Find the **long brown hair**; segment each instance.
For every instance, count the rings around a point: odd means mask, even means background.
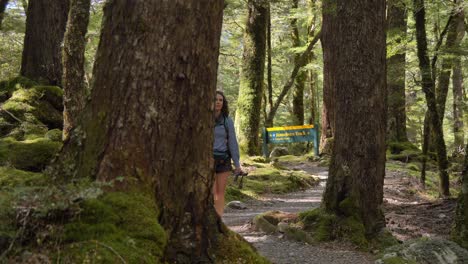
[[[229,111],[228,102],[223,92],[218,90],[217,89],[216,94],[217,94],[221,95],[223,98],[223,105],[221,111],[222,114],[226,117],[230,116],[229,115]]]

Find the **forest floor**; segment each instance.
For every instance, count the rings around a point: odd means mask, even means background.
[[[318,166],[317,162],[301,161],[303,162],[285,162],[280,165],[295,170],[302,170],[321,179],[320,184],[313,188],[304,191],[284,194],[280,195],[276,194],[265,195],[254,200],[246,201],[247,209],[239,210],[227,208],[222,220],[230,229],[240,234],[256,248],[260,254],[264,256],[273,263],[319,263],[323,264],[330,263],[374,263],[376,256],[367,252],[360,251],[352,245],[338,242],[323,243],[312,245],[301,242],[289,240],[279,233],[269,235],[262,232],[256,231],[252,228],[252,217],[267,211],[276,210],[291,213],[297,213],[319,207],[328,174],[327,168]],[[441,200],[431,198],[420,191],[417,179],[402,170],[397,170],[393,165],[391,169],[387,169],[384,187],[384,206],[387,228],[398,240],[403,241],[424,236],[434,238],[449,238],[456,203],[455,199]]]

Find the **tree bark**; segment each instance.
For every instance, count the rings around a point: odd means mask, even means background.
[[[442,52],[445,55],[449,55],[443,57],[441,64],[441,68],[439,72],[438,85],[436,88],[436,96],[438,111],[439,121],[443,127],[443,125],[447,96],[449,88],[450,78],[454,60],[454,49],[456,45],[457,37],[457,25],[455,17],[457,16],[458,11],[456,7],[452,10],[452,20],[448,27],[447,36],[444,49]]]
[[[112,188],[124,191],[130,190],[149,191],[153,193],[160,213],[158,221],[165,228],[168,239],[163,263],[200,263],[213,262],[213,249],[216,245],[215,236],[220,234],[219,228],[223,226],[213,207],[211,189],[213,182],[212,142],[213,138],[213,97],[215,93],[223,4],[223,0],[149,1],[130,1],[114,0],[107,3],[104,9],[103,26],[100,43],[97,51],[91,100],[81,115],[79,124],[72,132],[72,136],[65,144],[59,160],[50,171],[57,178],[89,177],[102,181],[121,180],[115,182]]]
[[[293,115],[294,117],[293,124],[300,125],[304,125],[304,95],[305,81],[307,76],[305,71],[300,71],[297,76],[295,82],[293,93]],[[301,40],[299,31],[299,27],[297,23],[297,19],[293,18],[291,21],[291,32],[293,47],[301,47]],[[292,9],[298,9],[299,4],[299,0],[292,0]],[[297,64],[300,59],[300,54],[294,54],[294,63]]]
[[[2,23],[4,18],[6,7],[9,1],[10,0],[0,0],[0,31],[2,28]]]
[[[268,100],[264,100],[265,110],[264,116],[265,122],[266,124],[267,113],[266,108],[267,103],[270,109],[273,107],[273,94],[272,73],[272,55],[271,34],[271,3],[268,7],[267,31],[267,32],[267,62],[268,60],[267,67],[267,91],[268,95],[267,96]]]
[[[327,110],[333,112],[334,140],[331,163],[324,198],[323,208],[327,211],[335,214],[340,218],[352,217],[357,221],[363,224],[367,236],[375,235],[386,223],[381,209],[383,200],[383,183],[385,171],[386,98],[386,53],[385,30],[385,1],[355,1],[339,0],[335,2],[325,1],[323,7],[323,45],[325,69],[324,76],[329,90],[333,91],[333,97],[328,99],[336,101],[334,107]]]
[[[64,39],[63,58],[63,79],[62,81],[64,93],[64,110],[63,114],[64,120],[63,137],[64,141],[68,138],[70,131],[77,123],[78,116],[84,107],[86,100],[86,89],[84,79],[84,75],[85,49],[86,45],[85,38],[87,31],[90,13],[90,0],[71,0],[69,16],[67,24],[67,28]]]
[[[464,107],[463,86],[463,76],[460,56],[455,56],[454,60],[452,81],[453,87],[453,107],[454,123],[453,127],[454,135],[454,154],[457,155],[461,154],[464,144],[464,124],[463,120],[464,112],[463,105]],[[464,26],[464,13],[462,9],[456,16],[454,24],[456,25],[457,38],[455,39],[454,49],[459,49],[460,45],[465,33]],[[461,5],[463,1],[456,2]]]
[[[318,75],[316,70],[312,69],[308,71],[309,84],[310,104],[310,115],[309,124],[318,124],[318,111],[319,107],[318,100],[319,102],[318,87]],[[314,37],[316,25],[316,14],[311,19],[310,23],[308,27],[308,40],[311,41]],[[314,14],[318,13],[316,5],[315,0],[309,0],[308,3],[310,8]],[[312,50],[309,56],[309,63],[313,62],[315,58],[315,54]]]
[[[236,125],[236,133],[238,137],[240,152],[249,155],[257,155],[259,152],[259,136],[260,119],[262,96],[264,88],[264,75],[266,48],[266,37],[268,9],[269,2],[265,0],[248,0],[248,14],[244,36],[244,47],[240,78],[240,84],[235,121]]]
[[[449,185],[449,179],[447,171],[448,163],[442,126],[439,117],[435,93],[435,85],[432,76],[431,66],[427,52],[427,41],[425,29],[425,15],[424,0],[413,0],[414,16],[416,23],[417,52],[422,79],[422,89],[425,94],[428,110],[430,113],[431,124],[435,133],[437,157],[440,181],[439,184],[439,191],[441,196],[450,196]]]
[[[387,33],[388,36],[392,41],[391,45],[398,45],[398,50],[394,55],[387,59],[387,76],[388,98],[388,115],[387,136],[387,140],[401,142],[408,141],[406,130],[406,116],[405,81],[405,68],[406,46],[402,44],[406,43],[407,17],[406,8],[401,1],[394,0],[388,2]]]
[[[462,181],[462,186],[461,191],[458,198],[457,206],[455,215],[455,219],[454,232],[452,232],[456,242],[465,248],[468,248],[468,143],[465,147],[465,154],[464,165],[461,177]]]
[[[61,46],[65,32],[69,7],[69,0],[36,0],[29,2],[27,11],[26,28],[22,58],[21,71],[21,75],[36,81],[47,84],[61,86],[62,72],[62,50]]]

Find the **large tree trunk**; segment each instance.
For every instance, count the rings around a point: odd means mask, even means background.
[[[48,84],[61,86],[62,72],[62,49],[61,47],[65,32],[69,7],[69,0],[35,0],[29,2],[27,11],[26,28],[22,58],[21,75],[29,78],[33,80]]]
[[[375,234],[386,224],[382,210],[383,194],[383,183],[385,171],[386,98],[386,53],[385,30],[385,1],[356,1],[338,0],[332,8],[329,1],[324,2],[323,41],[325,76],[329,90],[333,91],[334,108],[328,108],[334,115],[334,122],[335,132],[331,163],[324,198],[323,206],[326,211],[334,213],[340,218],[346,218],[350,217],[363,224],[366,233],[369,237]]]
[[[406,42],[407,18],[406,7],[405,9],[404,3],[398,0],[388,1],[388,7],[387,26],[388,28],[387,35],[390,40],[391,45],[398,45],[397,50],[398,51],[387,60],[387,76],[388,98],[388,116],[387,139],[389,141],[397,141],[399,142],[408,141],[406,133],[406,111],[405,106],[406,102],[405,97],[405,68],[406,46],[402,44]]]
[[[449,179],[447,171],[448,163],[444,138],[443,131],[438,112],[435,94],[435,85],[432,76],[431,66],[427,52],[427,41],[425,27],[425,15],[424,0],[413,0],[414,16],[416,23],[417,51],[422,80],[422,88],[425,94],[428,110],[430,113],[431,124],[435,134],[437,157],[440,181],[439,184],[439,191],[441,196],[450,196],[449,185]]]
[[[294,124],[300,125],[304,125],[304,95],[305,81],[307,76],[305,71],[300,71],[297,76],[295,82],[293,93],[293,108]],[[291,27],[292,31],[291,32],[293,47],[301,47],[301,41],[299,33],[299,27],[297,23],[297,18],[293,18],[291,21]],[[292,9],[297,9],[298,7],[299,0],[292,0]],[[300,54],[295,54],[294,59],[295,65],[300,59]]]
[[[463,119],[464,113],[463,108],[464,104],[463,89],[463,76],[462,72],[461,59],[459,55],[454,58],[453,71],[452,81],[453,87],[453,105],[454,127],[453,126],[454,134],[454,151],[455,155],[460,155],[464,146],[464,124]],[[460,44],[464,36],[465,31],[464,28],[464,13],[462,9],[456,16],[454,24],[456,25],[457,38],[454,45],[454,49],[460,48]],[[458,4],[462,4],[464,1],[458,1]]]
[[[265,125],[267,128],[266,121],[268,115],[266,110],[268,105],[270,109],[273,107],[273,94],[272,73],[272,59],[271,26],[271,3],[268,7],[267,29],[267,95],[263,103],[265,111],[264,112]]]
[[[0,0],[0,31],[2,28],[2,23],[4,16],[7,4],[8,4],[9,0]]]
[[[84,79],[84,74],[85,49],[86,45],[85,40],[89,20],[90,0],[71,0],[69,16],[67,24],[67,28],[64,39],[63,60],[63,73],[64,107],[63,117],[64,117],[63,139],[66,140],[68,138],[70,130],[76,125],[78,116],[84,107],[86,98],[86,91]]]
[[[452,232],[456,242],[462,246],[468,249],[468,143],[465,147],[465,151],[464,156],[465,154],[464,166],[461,177],[462,181],[462,186],[461,191],[459,195],[458,200],[456,211],[455,218],[454,232]]]
[[[72,136],[63,149],[60,162],[52,169],[55,177],[89,177],[108,182],[120,177],[122,181],[115,181],[113,189],[144,191],[150,189],[154,194],[159,212],[159,222],[165,229],[168,236],[165,259],[168,263],[197,263],[214,262],[212,248],[216,246],[215,235],[219,233],[219,220],[212,204],[211,188],[213,181],[212,146],[213,134],[213,97],[215,93],[223,4],[223,0],[149,1],[116,1],[109,1],[104,10],[103,27],[94,70],[94,79],[91,100],[80,117],[80,123],[72,132]]]
[[[249,155],[256,155],[259,151],[259,134],[260,118],[262,97],[264,86],[264,74],[266,46],[266,33],[269,1],[264,0],[248,0],[248,14],[244,36],[244,47],[240,78],[240,84],[235,121],[236,123],[236,131],[239,142],[240,151]]]

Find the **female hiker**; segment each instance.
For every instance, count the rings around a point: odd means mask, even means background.
[[[231,164],[231,158],[234,163],[235,169],[235,173],[241,173],[242,171],[239,160],[240,157],[239,150],[234,128],[234,124],[229,115],[228,103],[225,96],[221,91],[217,91],[215,101],[215,116],[214,139],[214,145],[213,145],[215,165],[215,179],[213,189],[215,208],[219,216],[223,216],[225,198],[224,196],[228,177],[232,169]]]

